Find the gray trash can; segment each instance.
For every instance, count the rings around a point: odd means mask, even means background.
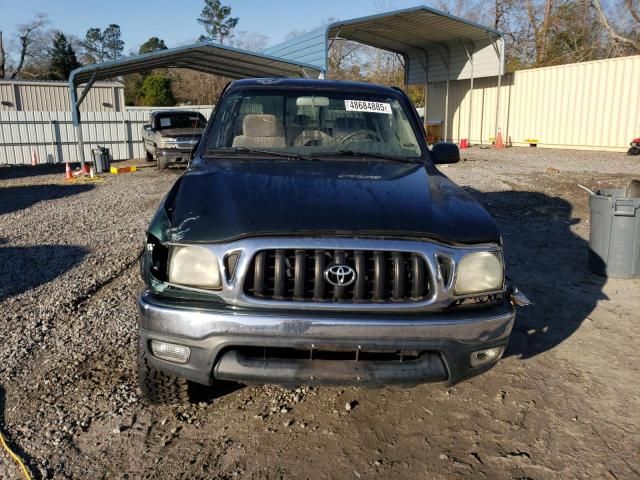
[[[597,274],[618,278],[631,278],[640,277],[640,198],[625,198],[625,189],[604,189],[595,191],[595,195],[590,195],[589,203],[591,216],[590,233],[589,270]]]
[[[109,154],[109,149],[99,146],[92,149],[92,153],[95,172],[98,173],[108,172],[110,167]]]

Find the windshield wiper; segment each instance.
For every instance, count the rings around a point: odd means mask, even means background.
[[[356,151],[349,149],[345,149],[334,152],[318,154],[324,156],[344,156],[361,157],[365,158],[367,157],[386,160],[395,162],[404,163],[422,163],[414,160],[410,160],[398,157],[375,153]]]
[[[230,150],[230,152],[235,153],[241,153],[258,154],[272,156],[282,157],[291,159],[302,160],[314,160],[314,158],[310,157],[304,155],[291,152],[282,152],[249,148],[245,147],[235,147]]]

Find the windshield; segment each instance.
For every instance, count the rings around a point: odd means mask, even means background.
[[[192,128],[197,128],[204,129],[206,126],[206,120],[203,115],[197,112],[183,112],[181,113],[176,113],[156,114],[156,130]]]
[[[242,90],[227,95],[214,119],[205,155],[213,155],[232,151],[247,152],[252,150],[303,157],[330,155],[352,155],[357,154],[414,160],[422,156],[422,152],[407,112],[396,98],[365,93],[339,92],[279,91]]]

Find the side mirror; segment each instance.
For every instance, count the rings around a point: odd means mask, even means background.
[[[144,130],[147,131],[151,131],[152,129],[151,124],[144,124],[143,127]]]
[[[460,153],[457,145],[453,143],[443,142],[439,142],[434,144],[431,151],[431,154],[435,164],[449,164],[456,163],[460,161]]]

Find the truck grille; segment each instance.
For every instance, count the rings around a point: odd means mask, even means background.
[[[271,249],[257,252],[250,263],[244,283],[244,291],[247,296],[266,300],[312,302],[392,303],[406,303],[423,301],[432,295],[433,284],[427,263],[423,256],[418,253],[391,251],[300,249]],[[334,265],[350,266],[355,272],[355,280],[348,285],[334,285],[325,278],[325,270]]]

